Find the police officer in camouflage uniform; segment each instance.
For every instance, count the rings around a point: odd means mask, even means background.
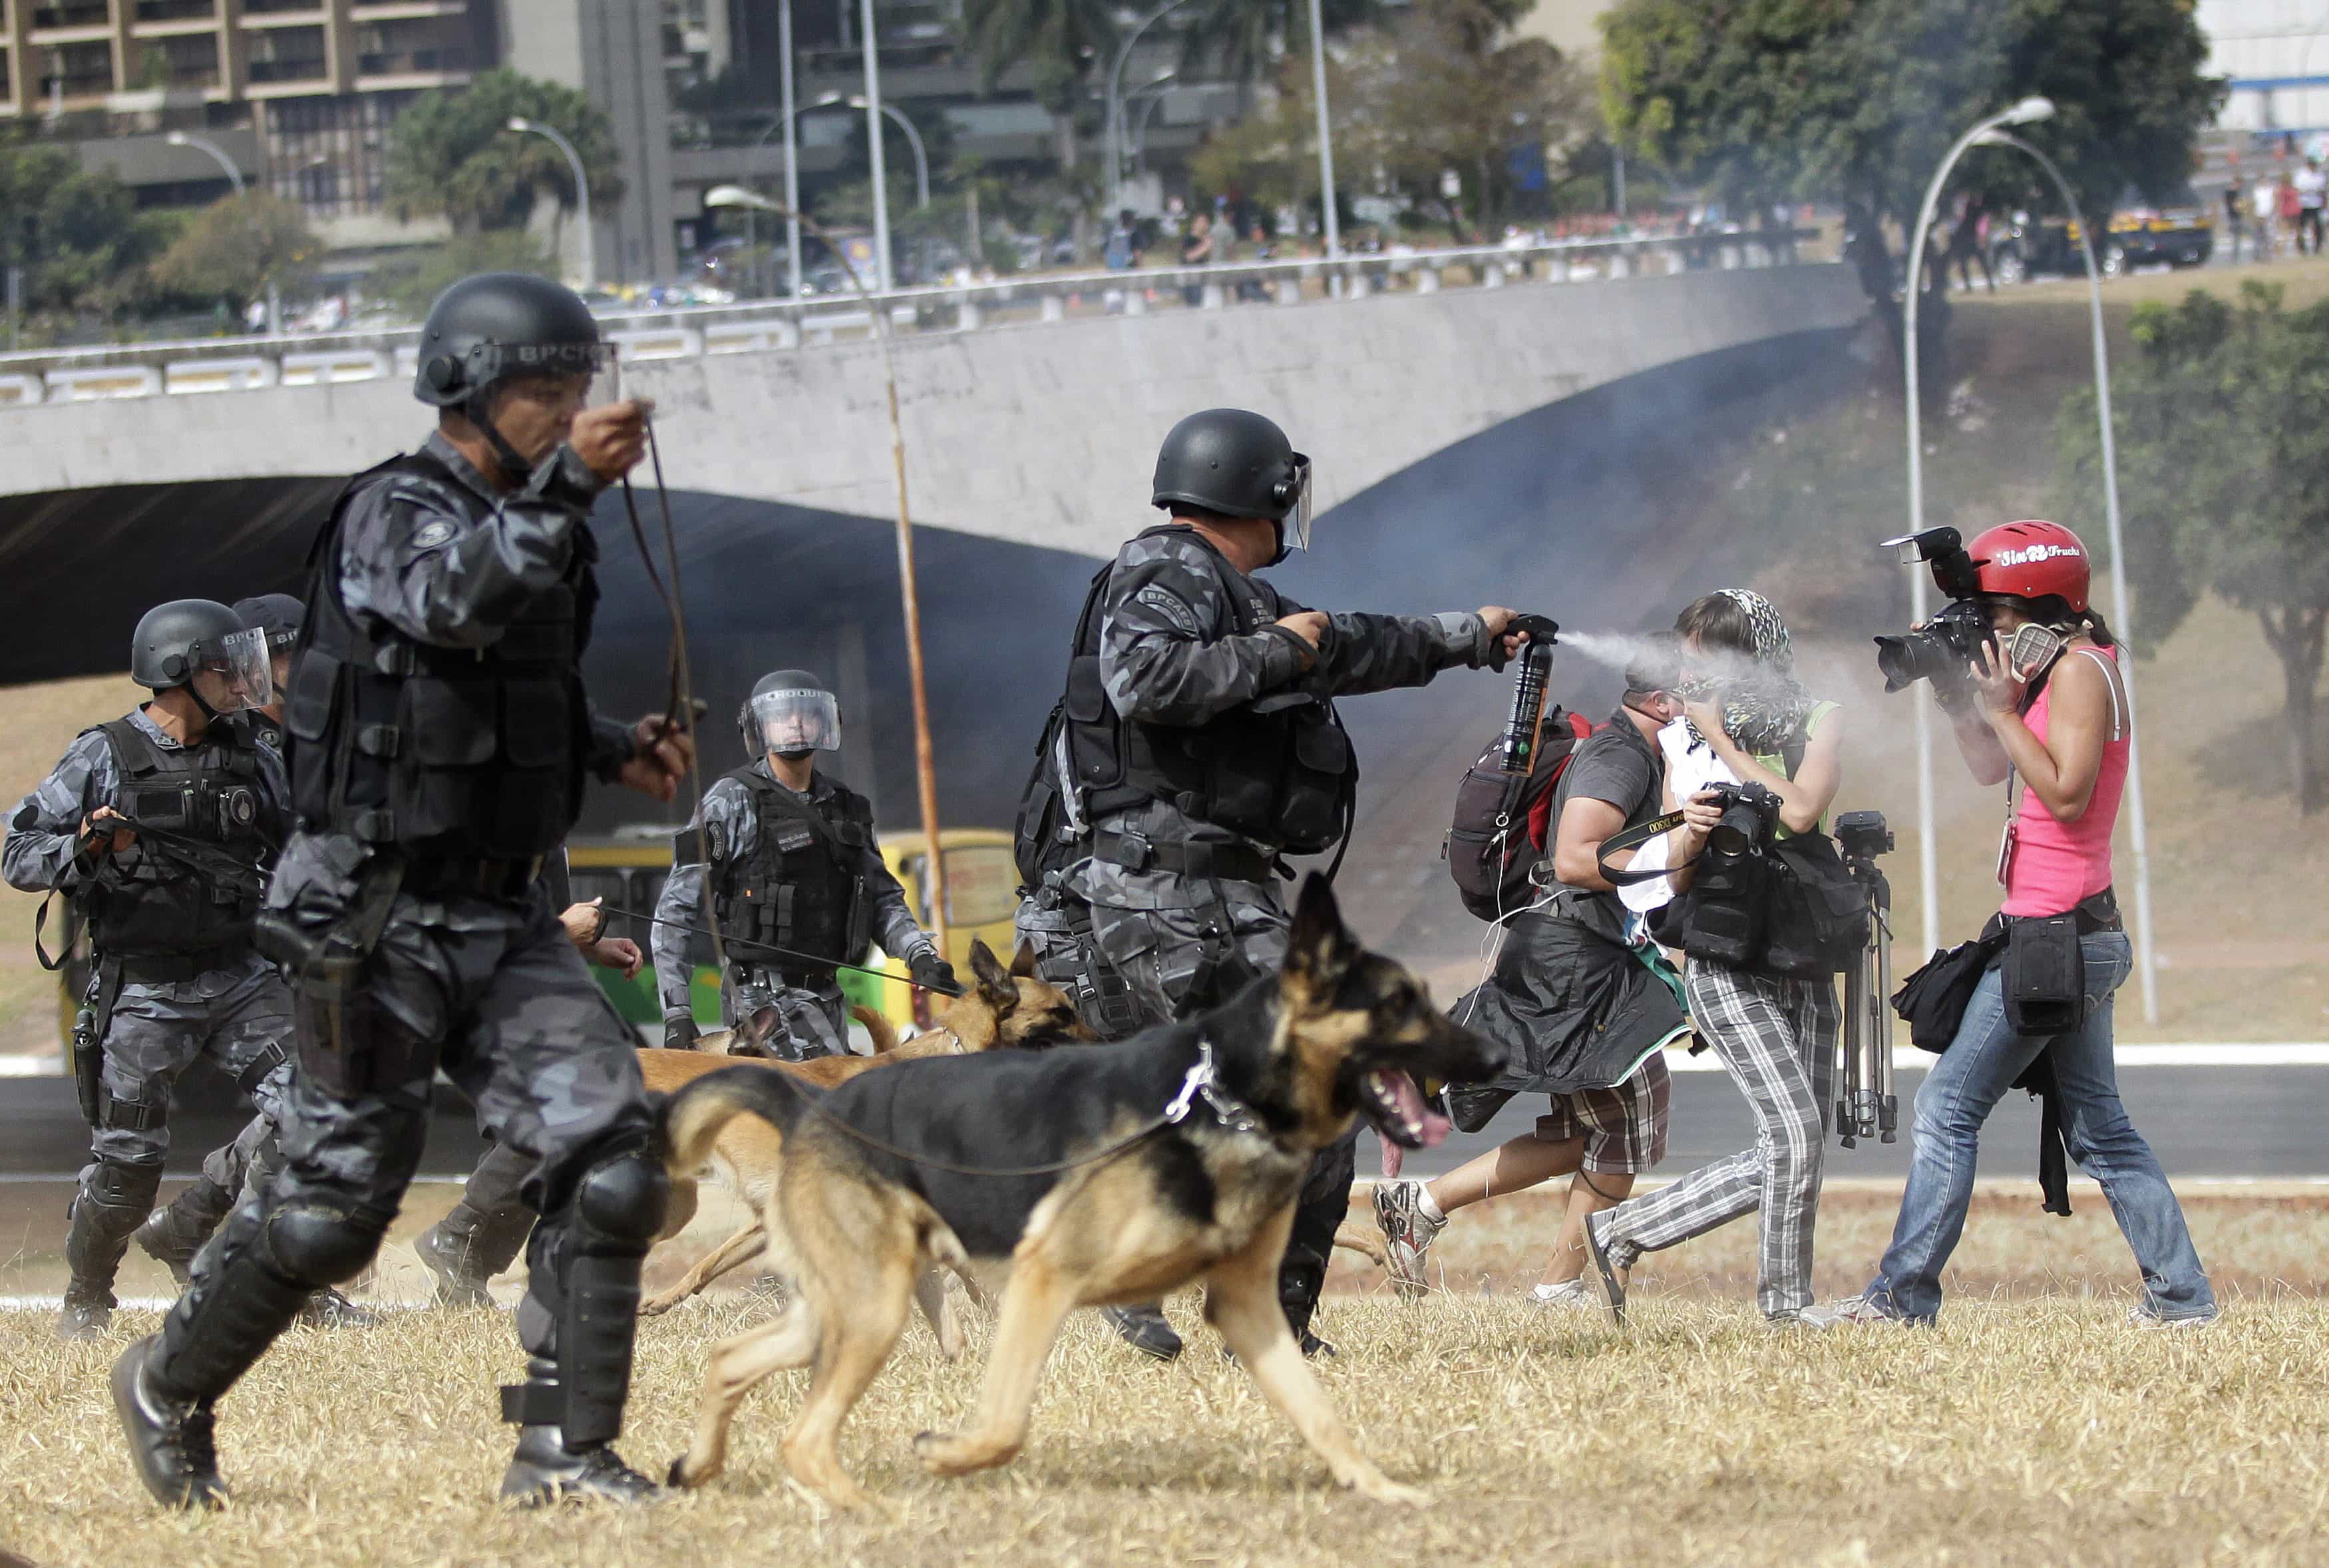
[[[415,395],[439,410],[438,428],[419,452],[359,475],[343,493],[320,539],[286,712],[297,831],[284,850],[259,923],[260,940],[293,975],[299,1058],[282,1130],[286,1168],[259,1200],[240,1206],[195,1262],[192,1283],[156,1334],[130,1347],[113,1368],[113,1399],[141,1479],[167,1506],[214,1506],[225,1498],[212,1441],[213,1405],[280,1334],[307,1291],[356,1275],[372,1258],[423,1152],[433,1076],[440,1068],[465,1090],[498,1139],[535,1155],[526,1195],[540,1214],[517,1329],[529,1355],[525,1383],[503,1391],[503,1416],[521,1428],[502,1494],[526,1502],[576,1497],[636,1502],[661,1492],[613,1452],[627,1394],[640,1264],[662,1222],[667,1190],[631,1033],[594,983],[538,881],[542,861],[570,829],[589,775],[672,799],[689,744],[660,717],[622,726],[594,713],[579,673],[597,599],[592,502],[644,454],[646,408],[632,401],[583,408],[606,349],[587,307],[570,291],[531,275],[487,274],[463,280],[440,296],[422,330]]]
[[[791,1062],[847,1052],[847,1014],[834,964],[863,962],[870,940],[906,962],[915,984],[953,991],[955,973],[909,910],[904,892],[881,857],[870,801],[814,767],[815,753],[840,747],[838,702],[808,671],[787,669],[762,677],[738,715],[749,763],[706,790],[700,825],[693,822],[677,838],[673,871],[658,900],[651,941],[669,1048],[693,1048],[698,1033],[690,1000],[689,930],[702,927],[707,889],[730,967],[723,978],[723,1011],[735,1022],[773,1008],[783,1022],[765,1042],[769,1054]]]
[[[247,1188],[255,1197],[281,1165],[272,1119],[261,1113],[232,1141],[210,1153],[199,1175],[165,1207],[156,1209],[138,1228],[134,1238],[140,1250],[169,1268],[181,1288],[187,1282],[193,1258]],[[269,699],[240,716],[252,739],[281,758],[283,696],[288,686],[291,652],[305,612],[299,600],[287,594],[271,594],[239,600],[231,608],[244,628],[263,637],[269,658],[271,691]],[[372,1315],[354,1307],[335,1291],[318,1291],[308,1316],[328,1326],[370,1319]]]
[[[1422,617],[1309,612],[1252,575],[1307,544],[1310,465],[1270,419],[1241,409],[1210,409],[1182,420],[1161,448],[1151,500],[1173,519],[1132,539],[1096,584],[1078,634],[1065,696],[1036,782],[1059,798],[1064,828],[1083,852],[1028,899],[1020,925],[1043,973],[1104,967],[1131,995],[1145,1022],[1184,1017],[1223,1002],[1250,980],[1281,966],[1290,919],[1275,884],[1282,853],[1324,853],[1348,835],[1357,768],[1334,698],[1425,683],[1448,667],[1499,667],[1519,644],[1507,608]],[[1321,1153],[1304,1188],[1280,1277],[1280,1300],[1306,1354],[1330,1348],[1309,1328],[1353,1173],[1353,1137]],[[1136,1347],[1169,1358],[1181,1345],[1160,1314],[1134,1308],[1109,1315]],[[1091,952],[1076,953],[1075,927],[1088,919]]]
[[[291,1001],[278,976],[252,948],[251,925],[260,897],[259,867],[290,829],[289,800],[279,757],[254,744],[240,714],[269,696],[264,645],[223,604],[180,599],[149,610],[133,634],[130,674],[153,698],[125,717],[81,733],[50,775],[14,810],[0,859],[8,883],[21,890],[66,893],[87,917],[93,947],[90,1028],[74,1042],[83,1111],[92,1123],[91,1154],[72,1202],[66,1249],[71,1275],[56,1331],[64,1338],[91,1338],[109,1326],[117,1267],[156,1195],[170,1140],[166,1118],[171,1085],[197,1056],[207,1056],[251,1097],[259,1113],[253,1147],[269,1137],[291,1075],[282,1045],[291,1034]]]

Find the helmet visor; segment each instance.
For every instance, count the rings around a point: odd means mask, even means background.
[[[1306,551],[1309,550],[1313,512],[1313,466],[1306,455],[1297,453],[1293,455],[1295,493],[1292,504],[1282,521],[1285,548]]]
[[[750,702],[751,725],[763,750],[782,755],[818,750],[837,750],[842,743],[837,704],[832,693],[811,688],[797,688],[754,694]]]
[[[263,707],[274,701],[275,687],[267,637],[263,631],[244,629],[193,647],[192,683],[197,694],[214,712],[223,714]]]

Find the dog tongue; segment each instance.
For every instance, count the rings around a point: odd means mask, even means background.
[[[1393,1101],[1400,1118],[1420,1128],[1421,1147],[1432,1149],[1444,1141],[1453,1128],[1448,1119],[1429,1107],[1412,1076],[1404,1073],[1388,1074]]]

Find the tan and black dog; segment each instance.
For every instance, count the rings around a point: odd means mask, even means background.
[[[1153,1029],[1106,1049],[926,1059],[862,1075],[812,1102],[797,1085],[747,1068],[708,1075],[684,1089],[665,1109],[675,1173],[688,1171],[741,1113],[766,1119],[785,1133],[782,1174],[765,1217],[774,1255],[792,1287],[785,1311],[714,1350],[693,1447],[673,1467],[675,1484],[699,1486],[721,1471],[733,1413],[747,1390],[780,1369],[814,1365],[808,1394],[782,1445],[787,1470],[817,1495],[845,1507],[866,1500],[835,1453],[840,1425],[895,1347],[919,1279],[929,1266],[1008,1270],[975,1429],[956,1436],[923,1432],[914,1442],[926,1469],[945,1476],[1004,1464],[1022,1448],[1039,1376],[1066,1313],[1078,1307],[1148,1301],[1187,1282],[1203,1282],[1207,1319],[1342,1483],[1381,1500],[1419,1502],[1422,1494],[1392,1482],[1353,1445],[1299,1353],[1277,1296],[1277,1276],[1301,1183],[1314,1156],[1363,1115],[1385,1137],[1411,1149],[1438,1141],[1448,1124],[1424,1106],[1416,1078],[1478,1081],[1502,1070],[1500,1047],[1449,1022],[1408,969],[1363,948],[1343,923],[1329,887],[1315,875],[1302,887],[1283,971],[1202,1019]],[[1044,1174],[965,1174],[1042,1167]]]
[[[833,1056],[796,1063],[747,1057],[755,1067],[778,1072],[827,1091],[869,1070],[910,1060],[1002,1049],[1043,1050],[1098,1038],[1078,1018],[1069,996],[1043,980],[1006,971],[985,941],[974,941],[968,959],[973,986],[938,1009],[933,1028],[900,1044],[886,1017],[863,1008],[852,1010],[874,1038],[875,1055]],[[760,1254],[767,1242],[761,1220],[778,1178],[783,1140],[776,1129],[761,1120],[747,1117],[722,1129],[693,1167],[674,1168],[663,1236],[674,1236],[691,1221],[697,1208],[697,1175],[705,1165],[748,1205],[755,1217],[693,1265],[680,1281],[641,1303],[642,1315],[659,1315],[696,1294],[719,1275]],[[736,1066],[739,1058],[716,1053],[724,1037],[706,1035],[702,1050],[641,1049],[642,1075],[651,1093],[672,1094],[706,1075]],[[949,1359],[959,1351],[960,1332],[935,1309],[936,1282],[923,1288],[924,1307]],[[771,1008],[732,1033],[755,1047],[781,1017]]]

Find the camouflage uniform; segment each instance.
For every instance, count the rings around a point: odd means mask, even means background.
[[[197,1056],[205,1056],[250,1094],[258,1114],[235,1141],[211,1155],[204,1169],[228,1195],[267,1180],[278,1160],[273,1135],[292,1072],[282,1047],[292,1033],[291,998],[274,969],[247,949],[212,970],[184,979],[150,981],[124,978],[101,1043],[104,1103],[92,1131],[90,1163],[80,1171],[68,1253],[77,1290],[95,1306],[111,1307],[110,1283],[131,1235],[148,1216],[171,1141],[165,1117],[171,1086]],[[93,730],[78,737],[53,771],[15,808],[0,859],[7,881],[18,889],[80,895],[100,868],[80,846],[80,823],[92,811],[119,805],[120,769],[104,733]],[[257,783],[265,831],[278,840],[290,822],[288,793],[278,755],[259,747]],[[128,720],[155,745],[174,752],[181,747],[140,708]],[[153,854],[168,863],[169,850],[141,841],[120,853],[122,864]]]
[[[771,1054],[793,1061],[848,1052],[847,1012],[834,971],[805,976],[799,971],[809,966],[737,946],[728,951],[729,969],[722,978],[722,1017],[730,1024],[769,1007],[778,1010],[787,1029],[767,1042]],[[690,1013],[690,929],[707,927],[706,865],[695,862],[675,866],[658,899],[651,942],[657,984],[666,1019]],[[749,864],[758,842],[759,812],[745,784],[725,776],[705,789],[700,837],[692,821],[682,843],[707,842],[723,874]],[[934,941],[914,920],[902,889],[871,840],[862,851],[859,873],[872,904],[872,932],[885,953],[905,963],[936,950]],[[821,803],[832,800],[837,787],[820,773],[813,775],[807,801]],[[778,787],[764,757],[751,765],[752,770]]]
[[[1337,613],[1315,654],[1292,631],[1271,624],[1303,609],[1267,583],[1237,571],[1184,528],[1136,537],[1120,550],[1104,597],[1098,650],[1107,696],[1121,718],[1162,726],[1195,727],[1278,690],[1298,687],[1336,697],[1424,684],[1446,668],[1485,665],[1495,651],[1484,620],[1469,612],[1425,617]],[[1153,1021],[1183,1017],[1225,1000],[1247,978],[1275,972],[1283,962],[1290,920],[1274,882],[1133,867],[1098,855],[1077,865],[1065,879],[1067,892],[1089,905],[1096,944]],[[1306,1184],[1280,1277],[1280,1296],[1297,1335],[1306,1330],[1324,1280],[1334,1234],[1345,1216],[1356,1133],[1320,1154]],[[1219,846],[1273,859],[1278,850],[1185,813],[1176,803],[1154,799],[1091,824],[1101,841]],[[1059,963],[1065,951],[1043,911],[1025,912],[1021,928]]]
[[[529,1245],[530,1286],[517,1325],[530,1356],[528,1385],[504,1392],[504,1419],[559,1428],[573,1448],[613,1437],[627,1387],[637,1263],[660,1220],[663,1186],[633,1034],[593,981],[539,880],[475,891],[415,890],[408,869],[348,1010],[368,1015],[370,1085],[342,1091],[309,1069],[296,1077],[282,1132],[286,1169],[261,1200],[242,1205],[195,1263],[192,1286],[167,1317],[145,1376],[162,1397],[208,1404],[239,1379],[283,1327],[288,1287],[357,1273],[375,1253],[423,1153],[434,1077],[440,1068],[471,1100],[498,1141],[531,1156],[523,1195],[545,1217]],[[423,449],[438,473],[383,472],[358,483],[340,515],[335,591],[348,620],[441,649],[486,651],[523,608],[562,582],[579,581],[590,602],[589,506],[602,485],[569,447],[560,447],[518,492],[501,493],[440,434]],[[346,833],[308,827],[291,838],[269,890],[268,913],[300,932],[323,931],[361,906],[380,853]],[[636,751],[630,729],[588,711],[588,769],[609,780]],[[332,1050],[324,1029],[302,1015],[301,1052]],[[302,675],[294,675],[292,712],[297,723]],[[301,672],[320,654],[303,643]]]

